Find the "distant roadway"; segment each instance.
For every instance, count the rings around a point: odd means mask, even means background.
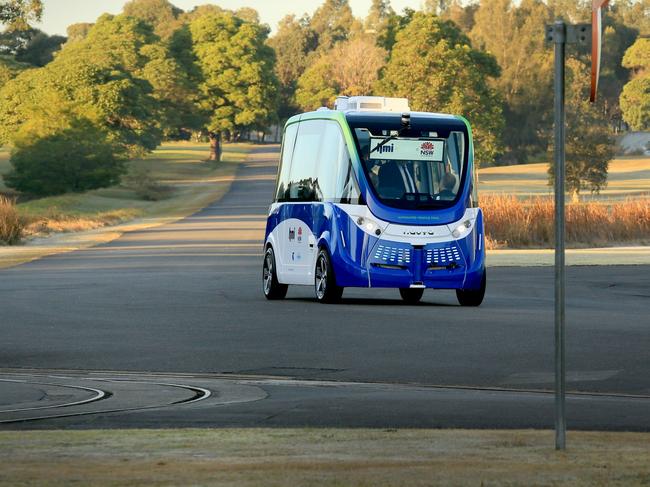
[[[553,270],[546,267],[489,267],[487,297],[480,308],[460,308],[452,292],[427,291],[421,305],[403,305],[396,290],[346,289],[341,305],[324,305],[314,302],[312,287],[291,287],[286,301],[266,302],[260,289],[261,255],[266,213],[273,189],[278,148],[272,145],[257,150],[241,168],[230,192],[220,201],[179,222],[127,234],[106,245],[49,257],[0,272],[0,386],[0,428],[47,427],[303,426],[553,427],[553,344]],[[569,267],[567,322],[568,389],[583,393],[569,397],[569,428],[650,430],[650,266]],[[109,392],[87,412],[88,404],[67,406],[69,411],[93,413],[17,423],[13,420],[42,415],[33,405],[48,399],[53,411],[65,411],[59,388],[67,387],[69,403],[99,396],[98,390]],[[125,377],[135,383],[154,381],[149,393],[155,407],[142,411],[116,411],[130,404],[145,404],[140,386],[124,387]],[[233,392],[240,400],[215,402]],[[213,392],[202,399],[195,386]]]

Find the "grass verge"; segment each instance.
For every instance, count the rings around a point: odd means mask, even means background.
[[[161,199],[143,199],[138,188],[134,188],[127,182],[118,186],[81,193],[42,198],[19,204],[18,210],[30,223],[26,232],[38,235],[54,232],[87,230],[137,218],[156,217],[181,217],[198,209],[227,191],[230,181],[236,170],[237,164],[243,160],[252,146],[248,144],[226,145],[221,163],[205,162],[208,152],[207,144],[176,143],[163,145],[143,160],[136,160],[129,163],[129,173],[144,172],[152,180],[168,188],[168,196]]]
[[[643,433],[568,432],[568,451],[559,453],[553,449],[553,432],[532,430],[381,430],[359,429],[184,429],[176,430],[26,431],[0,433],[0,485],[198,485],[269,486],[305,485],[332,486],[511,485],[556,485],[579,486],[607,485],[638,486],[650,484],[650,436]]]
[[[505,194],[523,197],[553,195],[553,188],[548,185],[548,163],[536,163],[484,168],[479,170],[479,191],[481,195],[498,194]],[[622,156],[610,161],[608,172],[608,184],[598,195],[585,194],[580,197],[585,200],[622,199],[650,196],[650,157],[634,157]]]
[[[204,162],[209,152],[206,144],[175,143],[163,145],[145,159],[130,162],[129,172],[137,174],[146,174],[147,184],[157,191],[164,188],[164,198],[142,199],[142,187],[134,187],[128,177],[123,185],[77,194],[70,194],[27,201],[17,204],[18,213],[25,223],[24,235],[38,245],[38,249],[30,245],[3,251],[0,255],[0,268],[14,265],[47,255],[75,249],[116,238],[124,231],[139,229],[174,220],[189,215],[226,194],[233,180],[238,164],[244,160],[252,148],[252,144],[227,144],[224,148],[223,160],[218,163]],[[47,239],[46,243],[39,238],[55,233],[81,232],[119,224],[131,221],[128,225],[95,232],[83,240],[71,235]],[[7,152],[0,152],[0,175],[9,169]],[[9,192],[0,182],[0,191]]]

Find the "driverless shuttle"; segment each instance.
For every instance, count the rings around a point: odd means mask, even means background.
[[[270,207],[266,229],[263,266],[263,292],[268,299],[284,299],[289,285],[313,285],[318,302],[336,302],[346,287],[397,288],[404,300],[411,303],[419,301],[425,289],[455,289],[459,303],[465,306],[478,306],[482,302],[486,286],[483,216],[478,204],[471,127],[464,118],[452,115],[409,111],[407,99],[373,97],[338,97],[334,111],[325,108],[291,117],[285,126],[274,200]]]

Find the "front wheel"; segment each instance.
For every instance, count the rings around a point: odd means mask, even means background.
[[[399,291],[401,296],[405,303],[410,304],[415,304],[419,302],[423,295],[424,289],[422,288],[400,288]]]
[[[485,293],[486,289],[486,271],[484,270],[481,281],[481,285],[479,289],[473,290],[467,290],[457,289],[456,293],[458,301],[461,306],[470,306],[475,307],[480,306],[484,298]]]
[[[269,247],[266,251],[263,264],[262,281],[264,295],[267,299],[272,300],[282,299],[287,295],[288,285],[279,283],[276,270],[276,263],[272,247]]]
[[[337,286],[332,264],[327,250],[321,249],[318,254],[315,269],[315,292],[317,300],[322,303],[332,303],[337,302],[341,298],[343,291],[343,287]]]

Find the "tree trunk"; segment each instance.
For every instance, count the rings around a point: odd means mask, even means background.
[[[221,133],[210,132],[209,135],[210,145],[210,149],[209,160],[212,161],[217,161],[217,162],[221,160],[222,149],[221,142]]]

